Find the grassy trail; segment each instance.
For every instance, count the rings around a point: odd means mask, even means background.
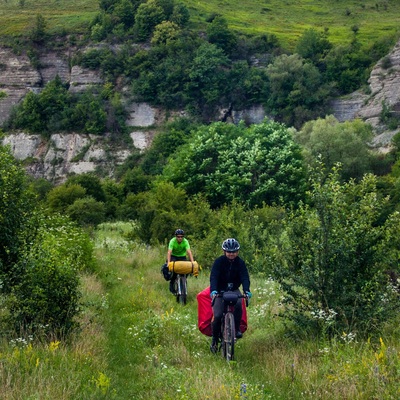
[[[273,281],[265,277],[251,275],[253,296],[248,312],[248,330],[235,349],[236,361],[229,363],[209,351],[210,339],[198,332],[196,294],[208,285],[209,271],[202,271],[197,279],[190,277],[188,281],[189,298],[187,306],[181,306],[169,292],[168,285],[160,274],[160,267],[165,256],[163,248],[147,248],[124,239],[132,228],[128,223],[102,225],[95,233],[96,256],[98,263],[98,273],[82,275],[83,309],[81,317],[81,331],[67,342],[58,341],[44,342],[26,338],[0,341],[0,400],[207,400],[230,400],[234,399],[261,400],[319,399],[324,400],[349,399],[353,400],[388,399],[400,399],[400,323],[382,327],[381,334],[365,340],[352,333],[340,334],[333,340],[304,336],[295,338],[288,335],[276,313],[281,307],[279,291]]]
[[[109,395],[117,399],[231,399],[239,396],[244,384],[253,387],[252,391],[262,391],[263,381],[259,381],[245,354],[251,351],[245,337],[237,345],[237,360],[229,365],[220,357],[212,354],[209,349],[210,338],[203,336],[197,328],[197,307],[196,294],[208,285],[209,274],[203,270],[198,278],[188,277],[188,303],[185,307],[177,303],[175,297],[169,293],[168,284],[159,272],[165,254],[159,249],[147,249],[143,247],[136,247],[127,251],[98,253],[102,281],[106,291],[108,307],[105,322],[107,337],[108,366],[107,375],[110,379]]]
[[[107,246],[98,251],[101,280],[107,293],[108,306],[104,318],[108,354],[106,374],[109,380],[105,399],[159,399],[221,400],[242,399],[344,399],[397,398],[400,393],[395,383],[399,377],[399,361],[394,361],[392,354],[400,355],[397,340],[398,330],[388,338],[390,345],[384,341],[357,342],[351,337],[344,337],[333,342],[311,338],[298,342],[285,336],[281,322],[275,315],[280,305],[280,297],[273,282],[264,277],[252,276],[252,303],[248,310],[249,328],[236,347],[236,361],[229,364],[220,357],[209,353],[209,339],[197,330],[197,309],[196,294],[208,285],[209,271],[203,271],[198,278],[189,277],[188,282],[188,304],[182,307],[169,292],[167,284],[160,273],[160,267],[165,256],[163,250],[119,243],[113,251]]]

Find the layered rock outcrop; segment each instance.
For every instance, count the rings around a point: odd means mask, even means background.
[[[9,135],[2,142],[10,146],[15,157],[26,162],[28,172],[37,178],[41,177],[56,183],[62,182],[71,173],[82,173],[101,169],[103,174],[112,176],[116,166],[124,161],[131,152],[132,146],[142,150],[149,147],[159,125],[166,120],[166,112],[144,103],[126,103],[128,113],[127,124],[131,129],[132,145],[125,148],[112,148],[107,145],[107,138],[73,133],[52,135],[48,142],[38,135],[28,135],[22,132]],[[70,66],[72,56],[77,49],[72,48],[62,51],[44,52],[39,55],[38,68],[34,68],[26,55],[13,53],[11,49],[0,47],[0,126],[9,119],[13,106],[19,103],[30,90],[38,92],[50,81],[58,75],[64,82],[68,83],[70,92],[81,92],[93,85],[103,85],[103,80],[98,71],[93,71],[77,66]],[[398,130],[390,131],[381,122],[381,115],[384,103],[395,115],[400,115],[400,41],[388,55],[377,63],[369,78],[370,94],[356,92],[345,98],[335,100],[332,104],[333,113],[340,122],[360,118],[371,124],[376,134],[372,145],[383,151],[389,150],[391,138]],[[221,110],[221,120],[237,123],[242,119],[250,123],[260,123],[266,116],[265,110],[260,106],[245,110]]]
[[[382,58],[375,66],[372,70],[368,81],[370,94],[364,94],[358,91],[343,99],[336,100],[332,103],[333,113],[340,121],[351,120],[359,118],[370,124],[373,128],[375,135],[372,145],[384,152],[389,150],[392,137],[400,130],[391,130],[381,122],[381,117],[384,105],[388,108],[389,112],[395,116],[400,117],[400,40],[388,55]]]

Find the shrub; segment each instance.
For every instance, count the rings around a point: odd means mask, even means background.
[[[10,310],[16,329],[26,332],[37,331],[59,335],[66,334],[76,325],[75,318],[79,312],[79,271],[93,268],[92,247],[89,237],[73,224],[63,217],[55,216],[51,217],[42,217],[39,221],[39,225],[33,243],[23,251],[18,267],[20,274],[20,282],[13,287]]]
[[[106,217],[106,208],[104,203],[96,200],[92,197],[89,196],[76,200],[73,204],[68,207],[66,211],[72,220],[76,221],[79,225],[84,226],[95,226],[105,221]]]
[[[309,328],[319,333],[334,334],[344,332],[358,332],[362,334],[376,329],[382,321],[387,321],[399,311],[398,294],[390,282],[387,271],[392,270],[398,273],[399,242],[400,213],[393,213],[383,224],[378,224],[386,200],[378,197],[376,193],[376,177],[367,174],[358,185],[353,181],[340,185],[337,168],[326,179],[321,164],[319,174],[313,178],[309,201],[309,205],[303,205],[285,221],[286,230],[277,243],[277,257],[274,274],[284,290],[287,307],[285,315],[302,328]]]
[[[27,230],[30,225],[30,221],[35,202],[33,194],[28,190],[28,183],[25,172],[12,155],[8,147],[0,146],[0,291],[8,292],[13,283],[16,278],[12,267],[18,260],[21,247],[24,243]]]

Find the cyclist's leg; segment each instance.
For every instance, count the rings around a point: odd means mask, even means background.
[[[240,324],[242,316],[242,300],[243,299],[239,298],[237,303],[236,303],[234,311],[235,327],[236,336],[237,338],[241,338],[243,336],[241,331],[240,330]],[[236,290],[235,292],[239,294],[237,295],[241,295],[241,294],[240,290]]]
[[[214,300],[213,309],[213,319],[211,324],[212,326],[212,340],[210,348],[213,353],[217,352],[218,348],[218,344],[221,333],[221,325],[223,313],[223,303],[222,298],[218,297],[217,296]]]
[[[176,273],[172,273],[172,276],[169,284],[169,288],[170,292],[174,294],[176,293],[175,288],[175,283],[177,275]]]
[[[169,289],[172,294],[176,294],[175,285],[176,278],[177,274],[173,272],[172,275],[169,285]],[[186,260],[186,257],[180,257],[171,255],[171,261],[182,261]]]

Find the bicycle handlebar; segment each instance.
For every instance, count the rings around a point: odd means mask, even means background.
[[[223,297],[223,294],[231,291],[225,291],[218,293],[212,297],[212,302],[211,304],[213,307],[216,296],[217,297]],[[238,300],[239,298],[243,298],[247,299],[245,301],[246,307],[248,307],[249,299],[250,298],[246,295],[241,294],[236,296],[238,296]],[[234,293],[233,291],[232,293]]]

